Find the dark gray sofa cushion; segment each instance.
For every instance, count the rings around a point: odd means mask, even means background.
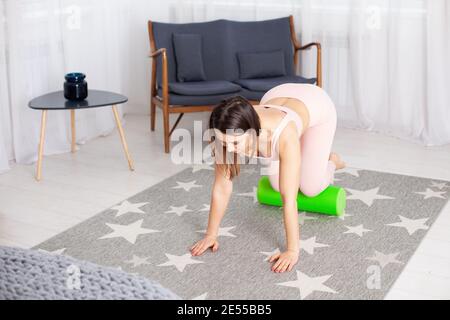
[[[238,84],[242,87],[251,91],[255,91],[266,92],[275,87],[282,84],[287,83],[306,83],[313,84],[316,82],[316,78],[307,79],[309,78],[304,78],[300,76],[286,76],[282,77],[265,78],[257,79],[240,79],[233,82]]]
[[[248,99],[258,101],[262,98],[265,92],[259,92],[243,89],[237,92],[224,94],[212,95],[202,95],[198,96],[188,95],[181,95],[173,93],[169,93],[169,104],[172,105],[182,106],[185,105],[194,105],[192,106],[201,105],[215,105],[219,103],[225,99],[233,96],[240,95]],[[162,91],[160,88],[158,91],[158,96],[162,98]]]
[[[177,79],[179,82],[194,81],[202,81],[206,80],[203,64],[202,49],[202,37],[198,34],[181,34],[175,33],[173,36],[173,40],[177,72]]]
[[[226,49],[227,45],[226,36],[227,24],[225,20],[217,20],[209,22],[180,24],[153,22],[153,30],[156,48],[166,48],[168,65],[168,82],[177,82],[176,71],[176,63],[172,38],[174,33],[195,34],[200,34],[202,37],[202,47],[205,49],[202,51],[204,71],[206,76],[206,80],[230,80],[233,78],[227,75],[227,59],[231,59]],[[157,60],[157,82],[161,87],[162,81],[162,60],[160,56]]]
[[[242,52],[238,53],[239,66],[240,72],[240,79],[266,78],[271,77],[286,76],[286,68],[284,58],[284,54],[282,50],[276,50],[278,51],[266,52],[258,52],[246,53]]]
[[[172,37],[173,33],[194,34],[200,34],[202,38],[202,52],[204,69],[207,81],[216,80],[224,80],[231,81],[239,79],[239,66],[237,52],[266,52],[283,50],[286,75],[294,75],[293,52],[293,46],[291,40],[289,17],[275,19],[262,21],[232,21],[222,19],[208,22],[179,24],[153,22],[153,29],[156,48],[166,48],[168,61],[168,82],[177,82],[176,67]],[[158,57],[157,78],[158,84],[162,85],[162,59]]]
[[[169,91],[181,95],[191,95],[195,96],[204,95],[211,95],[231,93],[237,92],[241,90],[241,87],[237,84],[227,81],[222,81],[219,80],[215,81],[201,81],[195,82],[173,83],[169,83]]]

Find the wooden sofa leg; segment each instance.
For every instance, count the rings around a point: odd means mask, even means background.
[[[152,99],[150,107],[151,110],[150,111],[151,129],[151,131],[155,131],[156,117],[156,105],[153,101],[153,99]]]
[[[165,105],[163,109],[163,117],[164,137],[164,143],[165,153],[170,153],[170,137],[169,118],[170,114],[169,114],[167,105]]]

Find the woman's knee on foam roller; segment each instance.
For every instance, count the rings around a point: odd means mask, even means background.
[[[278,175],[272,176],[274,175],[270,176],[269,175],[269,180],[272,187],[275,191],[280,192],[279,189],[279,177]]]
[[[319,185],[313,185],[304,183],[300,183],[300,190],[305,196],[310,197],[314,197],[319,195],[323,190]]]

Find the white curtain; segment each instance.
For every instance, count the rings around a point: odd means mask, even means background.
[[[323,50],[323,64],[324,86],[337,105],[339,121],[339,126],[377,132],[415,142],[427,146],[450,144],[450,1],[444,0],[248,0],[180,0],[173,6],[171,18],[173,22],[197,22],[217,19],[246,20],[261,20],[293,15],[298,36],[302,43],[316,41],[321,42]],[[302,53],[300,72],[308,77],[314,75],[315,51]]]
[[[113,91],[127,95],[130,85],[125,73],[129,68],[129,46],[127,40],[129,24],[129,2],[121,0],[0,0],[0,172],[8,169],[11,160],[24,164],[33,163],[37,158],[41,112],[27,108],[29,100],[37,96],[62,89],[65,74],[69,72],[84,72],[90,89]],[[99,108],[76,111],[77,143],[81,144],[97,136],[109,134],[116,127],[111,108]],[[50,111],[48,115],[44,154],[52,154],[70,151],[70,111]]]

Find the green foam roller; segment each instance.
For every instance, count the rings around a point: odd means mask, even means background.
[[[297,206],[299,211],[303,211],[320,213],[328,215],[337,216],[341,215],[344,211],[346,206],[346,193],[344,189],[336,186],[331,185],[316,197],[310,197],[306,196],[300,191],[298,192],[297,201]],[[257,191],[257,198],[260,204],[275,206],[282,206],[283,204],[281,194],[272,188],[268,177],[264,176],[259,180]]]

